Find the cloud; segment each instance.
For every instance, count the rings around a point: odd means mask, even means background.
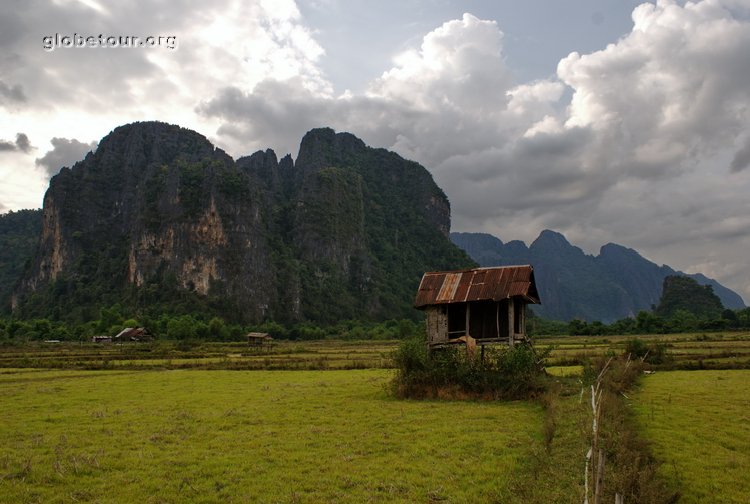
[[[750,138],[748,138],[743,146],[737,151],[732,160],[730,166],[730,171],[734,173],[744,170],[750,166]]]
[[[51,176],[57,173],[62,167],[71,166],[76,162],[82,160],[87,152],[95,150],[97,142],[86,143],[73,139],[55,137],[49,142],[53,145],[53,149],[45,153],[45,155],[35,160],[36,165],[44,168],[47,173]]]
[[[197,106],[196,111],[205,117],[218,119],[223,122],[217,133],[235,149],[243,148],[239,141],[243,137],[250,142],[269,139],[267,144],[290,151],[309,128],[325,125],[353,132],[372,144],[396,149],[403,155],[431,166],[457,154],[474,152],[523,132],[529,123],[541,120],[553,111],[551,104],[561,95],[563,87],[559,82],[542,81],[515,87],[502,55],[503,35],[495,22],[482,20],[466,13],[461,19],[450,21],[425,36],[419,48],[406,51],[395,58],[395,66],[370,83],[365,93],[358,95],[344,94],[339,97],[309,89],[302,78],[265,79],[247,91],[236,85],[226,87]]]
[[[666,0],[655,4],[643,4],[633,11],[634,28],[630,34],[603,50],[585,55],[573,53],[560,62],[557,73],[560,79],[574,90],[566,124],[590,127],[604,135],[611,135],[620,147],[618,154],[625,155],[630,176],[649,176],[648,172],[683,166],[685,162],[700,156],[710,155],[732,143],[734,138],[746,128],[750,119],[746,107],[750,100],[750,91],[743,84],[750,76],[750,64],[745,56],[750,45],[750,25],[746,20],[736,19],[717,1],[689,3],[683,6]]]
[[[497,23],[466,14],[427,33],[419,44],[394,58],[394,66],[372,81],[363,94],[335,96],[312,92],[295,79],[263,80],[250,89],[232,85],[202,102],[195,110],[204,117],[221,120],[217,135],[237,149],[257,141],[287,149],[310,127],[325,125],[353,132],[372,145],[383,146],[424,164],[451,199],[455,229],[490,231],[507,238],[533,239],[543,227],[556,228],[591,250],[610,240],[648,249],[654,257],[684,268],[704,262],[699,241],[708,237],[728,243],[738,241],[747,230],[746,222],[731,217],[750,213],[748,179],[740,176],[750,164],[750,141],[742,141],[750,124],[750,62],[750,23],[742,3],[714,0],[683,3],[662,0],[635,8],[632,30],[600,51],[570,54],[559,62],[556,77],[534,82],[516,82],[503,54],[503,34]],[[727,162],[735,180],[726,178]],[[675,251],[680,247],[691,247],[692,253]],[[684,264],[669,258],[682,257]]]
[[[0,152],[4,151],[29,153],[33,148],[30,144],[28,137],[25,133],[17,133],[15,141],[4,140],[0,140]]]
[[[626,179],[671,180],[694,168],[695,162],[731,145],[750,123],[750,92],[744,84],[750,77],[750,61],[744,56],[750,44],[750,25],[716,2],[680,4],[666,1],[643,5],[633,12],[633,31],[604,50],[588,54],[573,53],[559,62],[557,79],[516,84],[503,56],[503,34],[496,23],[466,14],[427,33],[419,46],[395,57],[393,67],[371,82],[364,95],[335,97],[306,89],[301,78],[263,80],[247,91],[236,85],[225,88],[195,108],[199,114],[223,121],[217,133],[239,149],[242,139],[282,144],[286,150],[309,128],[325,124],[354,132],[372,144],[389,147],[428,166],[449,191],[464,180],[490,184],[484,191],[506,195],[492,204],[470,196],[453,198],[458,214],[493,214],[537,202],[547,208],[603,198],[605,191]],[[573,92],[569,103],[564,103],[566,87]]]
[[[11,0],[13,6],[6,9],[13,14],[0,17],[0,30],[5,56],[0,62],[0,72],[5,82],[20,82],[24,87],[0,85],[0,96],[25,97],[27,109],[63,111],[70,108],[96,110],[100,114],[121,112],[129,116],[167,114],[174,110],[190,111],[195,104],[195,96],[209,96],[229,83],[247,90],[265,78],[284,79],[302,75],[306,87],[324,92],[329,90],[315,62],[325,53],[302,22],[294,0],[236,2],[229,0],[220,0],[210,5],[188,0],[175,0],[167,5],[158,0],[148,0],[134,3],[56,2],[42,4]],[[148,36],[176,36],[177,49],[170,49],[165,46],[130,48],[95,47],[42,49],[42,37],[71,36],[87,37],[133,35],[144,39]],[[184,124],[185,112],[172,112]]]
[[[485,106],[488,102],[502,106],[508,101],[507,92],[511,85],[511,73],[503,61],[502,52],[503,33],[494,21],[481,20],[470,14],[464,14],[462,19],[449,21],[425,36],[419,49],[408,50],[395,58],[396,66],[385,72],[368,87],[367,95],[380,97],[397,102],[406,103],[417,109],[425,110],[446,109],[474,111]]]
[[[32,147],[26,134],[22,133],[18,133],[16,139],[16,145],[19,150],[26,153],[30,152]]]
[[[500,23],[467,14],[440,24],[410,43],[358,93],[338,92],[320,68],[326,53],[292,0],[236,2],[221,0],[210,6],[189,1],[131,3],[59,2],[47,5],[16,0],[0,20],[0,42],[5,50],[0,62],[0,105],[11,111],[24,107],[12,129],[0,130],[0,138],[9,138],[20,129],[36,140],[54,138],[52,149],[36,161],[48,174],[81,158],[92,146],[74,138],[98,138],[122,122],[155,118],[197,129],[235,157],[272,146],[280,155],[294,151],[306,130],[323,125],[354,133],[371,145],[391,149],[426,166],[451,199],[454,229],[492,232],[504,239],[533,239],[542,228],[555,228],[590,251],[611,240],[640,250],[653,259],[684,269],[703,263],[717,242],[728,262],[742,262],[733,253],[747,248],[746,221],[732,217],[750,214],[750,139],[746,136],[750,122],[750,8],[745,0],[654,1],[635,8],[632,29],[599,51],[570,53],[545,79],[520,82],[505,56],[507,38]],[[93,25],[97,33],[175,35],[180,43],[177,50],[60,49],[43,52],[38,34],[72,33]],[[14,178],[28,160],[14,141],[0,143],[19,164],[0,166]],[[750,286],[750,273],[740,283]]]
[[[27,101],[27,98],[21,86],[17,84],[10,86],[0,79],[0,105],[11,104],[19,104]]]
[[[224,140],[235,146],[234,150],[244,154],[272,146],[282,155],[293,150],[304,132],[322,124],[334,124],[337,112],[345,113],[333,99],[318,95],[304,86],[302,79],[294,78],[286,80],[267,79],[257,84],[249,94],[234,85],[220,90],[214,97],[199,104],[195,110],[204,116],[221,118],[224,122],[217,132]],[[278,100],[278,96],[284,96],[284,100]]]
[[[252,0],[246,1],[218,0],[210,5],[192,0],[176,0],[166,3],[159,0],[112,3],[94,1],[28,2],[21,0],[10,0],[0,19],[0,44],[4,51],[0,59],[0,110],[10,112],[12,119],[0,124],[0,139],[9,139],[18,129],[46,142],[53,138],[99,139],[119,125],[135,121],[160,120],[194,129],[210,136],[222,125],[219,121],[197,115],[194,110],[201,100],[218,95],[223,88],[234,86],[245,92],[265,80],[299,79],[301,88],[317,94],[331,94],[331,87],[317,64],[324,52],[302,20],[294,0]],[[29,159],[16,151],[14,155],[5,154],[0,170],[0,199],[24,207],[37,205],[48,179],[40,170],[29,170]],[[43,49],[43,37],[122,35],[176,37],[177,48],[158,47],[120,48],[87,47]],[[210,139],[226,148],[221,138],[214,136]],[[45,167],[45,171],[53,171],[60,167],[53,164]],[[242,145],[252,143],[243,138]]]

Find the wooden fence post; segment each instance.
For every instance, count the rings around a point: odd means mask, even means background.
[[[595,481],[594,500],[594,504],[601,504],[601,496],[603,492],[603,483],[605,460],[605,455],[603,450],[599,448],[598,453],[598,460],[597,471]]]

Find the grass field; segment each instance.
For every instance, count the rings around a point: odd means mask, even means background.
[[[323,340],[306,342],[280,341],[267,349],[250,348],[245,342],[203,342],[185,347],[178,343],[165,341],[146,343],[111,344],[75,343],[68,342],[51,344],[37,343],[18,346],[0,347],[0,368],[95,369],[232,369],[255,370],[283,369],[288,370],[389,368],[391,364],[390,356],[398,345],[398,341],[356,341]]]
[[[575,365],[610,352],[621,353],[628,339],[636,338],[651,342],[661,342],[666,344],[668,353],[671,359],[670,367],[690,369],[704,367],[713,367],[750,368],[750,332],[729,332],[725,333],[692,333],[660,335],[575,336],[540,338],[535,342],[540,349],[550,346],[554,349],[548,361],[548,365]]]
[[[241,342],[202,342],[184,347],[179,343],[163,341],[148,343],[113,345],[68,342],[52,344],[38,343],[0,347],[0,372],[5,368],[94,369],[232,369],[255,370],[283,369],[290,370],[353,369],[388,368],[392,367],[391,356],[399,341],[357,341],[323,340],[319,341],[278,341],[268,350],[256,350]],[[654,335],[637,336],[643,340],[664,342],[667,346],[671,367],[687,369],[706,367],[750,368],[750,332],[734,332],[730,333]],[[551,346],[553,350],[547,361],[549,367],[574,366],[569,370],[556,369],[555,374],[566,374],[578,370],[585,362],[608,353],[622,353],[627,341],[635,336],[571,336],[537,339],[535,344],[540,350]]]
[[[201,343],[190,346],[161,341],[145,344],[111,345],[60,343],[0,347],[0,502],[457,502],[580,503],[583,499],[583,466],[591,423],[589,407],[581,391],[580,375],[587,360],[621,353],[629,336],[540,338],[537,347],[553,346],[547,369],[560,382],[559,393],[545,412],[540,402],[398,401],[385,390],[393,373],[391,357],[398,341],[350,341],[278,342],[270,349],[259,352],[242,343]],[[639,425],[663,463],[659,473],[684,495],[684,502],[747,502],[750,445],[748,426],[750,370],[663,372],[646,377],[641,391],[633,397]],[[747,367],[750,362],[750,333],[653,335],[644,339],[667,342],[672,367],[726,366]]]
[[[529,403],[397,401],[389,398],[384,388],[391,372],[382,370],[316,371],[176,371],[67,371],[11,372],[0,375],[0,394],[3,420],[0,430],[0,500],[8,502],[513,502],[513,482],[540,441],[542,407]]]
[[[642,389],[635,398],[634,407],[646,438],[652,442],[656,456],[664,462],[661,468],[663,475],[684,494],[681,501],[687,504],[708,502],[745,503],[750,500],[750,370],[674,371],[654,374],[643,379]]]

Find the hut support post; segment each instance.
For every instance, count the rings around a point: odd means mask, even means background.
[[[501,303],[497,302],[495,303],[496,307],[496,336],[498,340],[499,340],[501,336],[500,325],[500,304]]]
[[[513,348],[514,342],[514,302],[513,298],[508,298],[508,324],[509,342],[509,346]]]
[[[470,310],[471,304],[467,302],[466,306],[465,325],[465,333],[466,335],[470,335]]]

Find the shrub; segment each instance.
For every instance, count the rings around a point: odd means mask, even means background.
[[[392,384],[395,395],[404,398],[447,397],[472,397],[518,399],[537,395],[546,389],[546,381],[541,359],[530,344],[518,344],[513,347],[487,347],[483,356],[479,349],[471,356],[463,346],[451,346],[429,350],[422,338],[413,338],[403,341],[394,354],[393,358],[397,373]]]
[[[626,341],[624,355],[630,354],[633,359],[637,358],[649,364],[662,364],[672,359],[668,352],[668,343],[656,341],[649,344],[640,339],[633,338]]]

